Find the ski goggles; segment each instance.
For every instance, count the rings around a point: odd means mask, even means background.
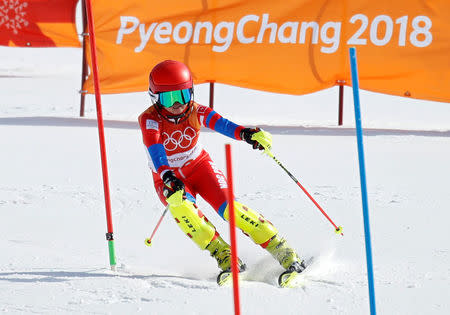
[[[185,89],[173,91],[161,92],[157,95],[159,95],[158,102],[163,106],[167,108],[172,106],[177,102],[184,105],[190,102],[192,97],[192,89],[188,88],[190,89]]]

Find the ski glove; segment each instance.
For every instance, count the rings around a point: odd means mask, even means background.
[[[245,128],[241,130],[240,135],[241,139],[252,145],[253,149],[264,150],[270,150],[272,145],[272,137],[270,133],[264,131],[259,128]]]
[[[185,186],[183,182],[178,178],[175,176],[174,172],[170,170],[165,173],[164,174],[162,178],[165,185],[163,189],[163,195],[167,198],[177,191],[182,190],[184,195],[184,190]]]

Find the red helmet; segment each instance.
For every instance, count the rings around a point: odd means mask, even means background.
[[[166,60],[156,65],[151,71],[149,77],[149,90],[154,93],[180,90],[185,89],[191,89],[193,86],[193,81],[191,73],[189,69],[186,65],[181,62],[172,60]]]
[[[151,101],[155,105],[158,112],[162,117],[176,124],[183,122],[188,118],[193,108],[192,104],[193,96],[193,82],[191,73],[188,67],[181,62],[172,60],[165,60],[154,67],[151,71],[149,77],[149,93]],[[189,89],[187,107],[181,114],[173,115],[166,110],[160,102],[161,93],[183,90]]]

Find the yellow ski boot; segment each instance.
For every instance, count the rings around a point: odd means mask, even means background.
[[[216,259],[219,267],[222,270],[219,274],[217,278],[217,283],[221,286],[227,284],[231,281],[232,277],[231,268],[231,250],[229,245],[218,235],[216,236],[206,248],[210,252],[211,256]],[[246,270],[246,266],[238,257],[238,264],[239,272],[242,272]]]
[[[269,243],[266,248],[269,252],[280,264],[280,265],[287,270],[279,276],[278,283],[281,287],[288,287],[294,278],[303,271],[304,271],[306,267],[304,263],[298,256],[294,249],[287,243],[285,239],[281,237],[278,234],[273,237]]]
[[[183,191],[179,190],[166,199],[169,204],[169,209],[177,224],[183,232],[185,234],[202,250],[208,250],[212,257],[216,259],[219,267],[222,271],[219,275],[217,282],[221,285],[231,279],[231,251],[230,247],[220,236],[216,231],[214,226],[203,214],[197,207],[196,205],[183,197]],[[246,267],[239,258],[238,261],[239,272],[244,271]]]
[[[229,245],[217,234],[217,237],[211,241],[211,243],[205,248],[210,252],[211,256],[217,259],[218,267],[224,271],[228,271],[231,270],[231,249]],[[245,271],[246,266],[238,257],[238,265],[240,271]]]

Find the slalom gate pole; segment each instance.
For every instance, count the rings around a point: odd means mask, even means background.
[[[106,212],[107,224],[107,229],[106,238],[108,242],[109,258],[111,270],[115,270],[116,264],[114,243],[113,232],[113,228],[111,210],[110,191],[109,186],[108,171],[106,155],[106,149],[104,131],[104,126],[102,113],[101,98],[96,49],[95,32],[91,1],[92,0],[85,0],[86,8],[86,13],[88,24],[88,31],[90,43],[93,79],[94,79],[94,85],[96,102],[97,118],[99,137],[101,156],[101,160],[103,179]]]
[[[152,244],[152,240],[163,219],[167,212],[169,208],[169,205],[167,205],[164,210],[153,231],[150,237],[145,239],[145,243],[147,246],[151,246]]]
[[[266,154],[274,160],[290,177],[303,191],[316,206],[322,213],[333,226],[335,229],[335,233],[338,234],[344,235],[342,226],[337,226],[325,212],[322,208],[308,192],[292,173],[288,170],[285,167],[273,154],[271,151],[266,149],[264,152]]]
[[[356,130],[358,149],[360,176],[362,200],[364,223],[367,269],[370,303],[370,314],[375,315],[376,313],[373,267],[372,256],[370,230],[368,204],[368,200],[366,183],[365,164],[363,142],[363,135],[362,131],[360,107],[359,92],[359,83],[357,67],[356,52],[356,48],[352,47],[349,50],[350,55],[351,71],[353,91]]]
[[[233,282],[234,302],[235,315],[239,315],[240,313],[239,284],[238,279],[239,270],[238,265],[237,247],[235,225],[235,219],[234,196],[233,189],[232,162],[231,147],[230,143],[225,145],[226,157],[227,172],[228,188],[228,195],[229,217],[230,236],[231,246],[231,266]]]

